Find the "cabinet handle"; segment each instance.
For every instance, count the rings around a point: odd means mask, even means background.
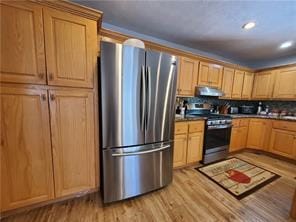
[[[46,101],[47,97],[46,94],[42,94],[41,97],[43,101]]]
[[[44,79],[44,73],[39,73],[38,75],[39,79]]]
[[[49,80],[53,80],[53,74],[51,73],[49,73]]]
[[[53,102],[55,99],[55,95],[54,94],[50,94],[50,98]]]

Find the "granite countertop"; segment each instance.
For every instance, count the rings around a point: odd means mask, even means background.
[[[175,122],[188,121],[194,121],[201,120],[205,120],[208,118],[204,117],[200,117],[191,115],[186,115],[185,117],[181,115],[176,114],[175,118]]]
[[[296,122],[296,116],[294,117],[281,117],[271,116],[261,115],[251,114],[253,115],[245,114],[230,114],[227,116],[231,116],[233,119],[240,118],[256,118],[271,119],[278,120],[291,121]],[[175,117],[175,121],[177,122],[186,121],[190,121],[205,120],[208,118],[206,117],[201,117],[190,115],[186,115],[185,117],[180,115],[176,115]]]
[[[253,115],[245,114],[229,114],[233,119],[238,118],[256,118],[271,119],[278,120],[291,121],[295,121],[296,123],[296,116],[292,117],[288,116],[284,117],[273,116],[261,115],[251,114]]]

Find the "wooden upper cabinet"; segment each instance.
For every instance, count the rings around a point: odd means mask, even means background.
[[[1,211],[9,210],[52,199],[54,197],[51,148],[50,139],[49,114],[47,96],[47,90],[37,90],[21,88],[1,87],[1,113],[0,117],[1,129],[1,145],[0,149],[1,165],[1,172],[0,176],[1,188]]]
[[[253,73],[245,72],[244,77],[243,86],[242,91],[241,98],[248,99],[250,99],[252,95],[253,83],[254,79],[254,75]]]
[[[296,101],[296,66],[293,66],[295,67],[281,69],[277,70],[275,74],[275,83],[273,95],[273,98],[293,99],[295,99]]]
[[[205,62],[200,62],[199,69],[198,85],[201,86],[205,86],[209,85],[210,66],[210,64]]]
[[[75,91],[59,90],[49,90],[51,118],[52,140],[53,157],[55,181],[55,188],[56,196],[59,197],[95,188],[95,160],[94,127],[94,99],[91,90],[76,89]]]
[[[45,67],[44,38],[43,32],[42,7],[26,1],[14,1],[8,2],[0,1],[1,17],[1,44],[0,81],[2,82],[23,83],[46,84]]]
[[[45,41],[46,54],[47,68],[48,84],[53,85],[68,86],[93,88],[93,78],[96,70],[97,40],[97,25],[96,21],[91,20],[64,12],[59,11],[52,9],[44,8],[44,19]]]
[[[214,64],[210,64],[210,69],[209,80],[210,86],[217,88],[221,88],[222,83],[223,71],[223,67],[219,65]]]
[[[223,68],[222,66],[216,64],[212,64],[204,62],[200,62],[199,72],[198,85],[201,86],[209,86],[217,88],[221,88],[222,84]]]
[[[265,99],[271,98],[274,84],[274,71],[265,71],[257,73],[255,75],[253,90],[252,98],[259,99]]]
[[[232,90],[232,98],[241,98],[242,91],[243,87],[244,79],[244,71],[239,70],[235,70],[233,85]]]
[[[229,68],[225,67],[224,67],[223,71],[223,75],[222,90],[225,94],[223,97],[226,98],[231,98],[232,89],[233,85],[234,73],[234,69]]]
[[[178,85],[177,94],[179,95],[190,96],[194,96],[195,91],[195,87],[197,84],[198,71],[198,67],[199,61],[191,59],[184,57],[180,57],[179,64],[179,72]]]

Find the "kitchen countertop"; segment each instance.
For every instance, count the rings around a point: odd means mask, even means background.
[[[238,118],[256,118],[271,119],[278,120],[291,121],[295,121],[296,123],[296,117],[279,117],[273,116],[261,115],[251,114],[253,115],[245,114],[229,114],[233,119]]]
[[[247,114],[228,114],[229,117],[230,115],[233,119],[240,118],[256,118],[271,119],[278,120],[291,121],[296,122],[296,117],[290,119],[289,117],[277,117],[273,116],[259,115],[253,114],[251,115]],[[206,120],[208,118],[206,117],[199,117],[195,116],[187,115],[184,117],[180,115],[176,115],[175,118],[175,122],[188,121]]]
[[[175,118],[175,122],[188,121],[194,121],[201,120],[205,120],[208,118],[206,117],[199,117],[195,116],[187,115],[184,117],[180,115],[176,115]]]

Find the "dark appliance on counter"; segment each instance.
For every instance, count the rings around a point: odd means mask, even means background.
[[[254,114],[256,113],[256,109],[255,106],[248,106],[242,105],[244,106],[240,106],[239,109],[239,113],[244,114]]]
[[[106,42],[101,42],[100,75],[100,101],[101,145],[100,149],[101,161],[101,184],[104,204],[133,197],[158,189],[167,185],[172,182],[173,164],[174,129],[177,71],[177,60],[175,56],[160,52],[125,45]]]
[[[207,118],[205,126],[204,139],[203,152],[202,163],[206,164],[220,160],[224,159],[228,156],[231,133],[232,123],[232,119],[230,116],[218,114],[214,114],[210,113],[210,110],[188,110],[188,115],[196,116],[205,117]]]

